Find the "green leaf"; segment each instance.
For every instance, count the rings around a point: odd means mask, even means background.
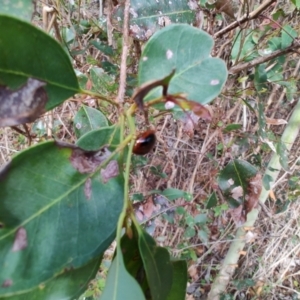
[[[295,5],[297,9],[300,9],[300,0],[291,0],[291,2]]]
[[[154,0],[131,0],[130,5],[130,34],[136,39],[144,41],[148,40],[151,36],[163,26],[173,23],[183,23],[192,24],[194,21],[196,11],[191,9],[186,1],[182,0],[171,1],[167,0],[162,0],[158,1]],[[124,4],[122,3],[115,11],[113,15],[113,23],[120,31],[123,27],[124,13]]]
[[[92,91],[94,91],[99,93],[105,95],[109,94],[109,92],[114,92],[117,88],[118,87],[115,81],[115,76],[107,75],[109,74],[105,73],[104,69],[96,67],[92,67],[90,71],[91,79],[93,86]]]
[[[197,224],[206,224],[207,222],[207,214],[197,214],[194,218],[194,222]]]
[[[280,164],[284,170],[288,172],[290,171],[289,168],[288,159],[289,161],[289,154],[285,143],[281,140],[277,143],[276,147],[276,151],[279,157],[279,160]]]
[[[246,161],[240,160],[234,160],[227,164],[227,165],[220,173],[218,179],[218,183],[221,189],[225,193],[230,193],[234,188],[238,187],[242,187],[244,194],[247,194],[248,180],[253,177],[257,174],[257,169],[250,164]]]
[[[226,132],[230,132],[236,130],[238,130],[242,128],[242,125],[240,124],[230,124],[226,126],[223,131]]]
[[[140,287],[136,281],[127,271],[124,265],[122,254],[118,252],[109,270],[107,278],[106,285],[100,299],[103,300],[122,300],[127,299],[142,300],[146,300]]]
[[[266,64],[259,64],[255,69],[254,81],[254,85],[257,91],[258,92],[262,92],[267,89],[266,82],[267,84],[267,73],[265,67],[266,69]]]
[[[29,299],[33,300],[44,299],[58,299],[71,300],[79,298],[82,293],[87,289],[89,283],[96,275],[98,271],[100,263],[102,257],[90,261],[87,265],[77,269],[67,270],[64,270],[62,274],[61,274],[51,280],[41,284],[34,289],[26,292],[20,295],[14,295],[4,298],[10,300],[24,300]]]
[[[181,24],[182,25],[170,25],[159,31],[148,41],[143,51],[140,62],[138,75],[139,85],[153,80],[157,80],[167,76],[175,69],[176,72],[170,83],[168,90],[168,94],[180,93],[184,93],[188,99],[204,104],[213,100],[220,92],[227,78],[227,71],[225,63],[220,59],[209,56],[213,46],[213,39],[205,32],[190,26]],[[160,96],[162,88],[156,88],[149,93],[145,100],[148,101]]]
[[[132,236],[130,238],[126,233],[122,238],[121,242],[121,246],[124,262],[126,269],[132,277],[136,279],[143,291],[146,296],[149,291],[149,285],[145,274],[145,270],[143,265],[143,261],[139,251],[138,240],[139,242],[139,237],[136,229],[133,223],[131,227],[132,232]]]
[[[172,261],[173,271],[172,287],[170,292],[167,298],[167,300],[185,300],[187,281],[187,266],[186,261],[182,260],[177,260],[179,261]]]
[[[207,226],[205,226],[198,231],[198,236],[203,243],[208,243],[209,241],[209,228],[208,230]]]
[[[258,54],[256,50],[255,37],[252,36],[257,34],[254,31],[246,30],[242,34],[238,31],[231,53],[231,57],[234,63],[237,61],[250,61],[258,56]]]
[[[109,148],[115,148],[119,143],[120,138],[119,127],[117,126],[111,126],[107,127],[103,127],[99,129],[93,130],[88,132],[79,138],[79,140],[75,143],[81,148],[90,151],[95,151],[99,149],[104,145],[109,145],[113,144],[114,146]]]
[[[210,209],[216,206],[218,201],[217,196],[215,190],[208,198],[206,206],[207,209]]]
[[[290,46],[295,38],[296,38],[298,34],[297,33],[290,25],[286,25],[284,26],[283,27],[281,37],[281,48],[284,49]]]
[[[184,233],[184,237],[187,238],[191,238],[195,236],[196,232],[196,231],[195,229],[191,227],[187,227]]]
[[[143,231],[139,228],[137,228],[139,236],[139,246],[140,254],[142,258],[147,278],[151,293],[152,300],[165,300],[170,292],[172,286],[172,282],[173,270],[172,265],[170,261],[170,256],[167,250],[161,247],[156,246],[154,239],[147,233]]]
[[[33,1],[31,0],[16,0],[10,1],[4,0],[0,0],[0,14],[10,15],[30,22],[32,18],[34,9]]]
[[[94,174],[80,172],[75,169],[75,159],[79,165],[78,149],[59,146],[54,142],[46,142],[30,148],[18,154],[0,175],[0,263],[1,267],[0,278],[0,298],[12,295],[25,293],[58,276],[65,270],[71,273],[77,269],[81,268],[104,252],[114,238],[116,226],[122,206],[124,194],[123,186],[124,182],[121,174],[104,184],[99,171]],[[11,282],[11,285],[5,286],[4,282]],[[82,155],[81,160],[86,156]]]
[[[79,110],[75,116],[74,121],[74,127],[75,133],[77,138],[79,138],[85,134],[86,133],[90,131],[98,129],[102,127],[106,127],[108,126],[108,122],[104,114],[100,111],[96,109],[83,105]]]
[[[95,40],[91,40],[93,41],[90,41],[90,44],[94,46],[96,48],[102,52],[106,55],[111,56],[114,54],[112,47],[108,46],[109,45],[104,44],[101,42]]]
[[[189,201],[192,199],[192,195],[189,193],[182,190],[181,190],[174,188],[166,188],[161,194],[167,198],[172,201],[173,200],[180,198],[183,198]]]
[[[28,78],[34,78],[46,83],[45,89],[48,96],[48,101],[45,109],[49,110],[60,104],[65,100],[79,91],[78,82],[70,61],[68,56],[59,44],[47,34],[28,23],[8,16],[0,15],[0,84],[9,86],[10,89],[15,89],[26,83]]]

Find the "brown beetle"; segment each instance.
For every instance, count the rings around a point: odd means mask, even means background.
[[[135,144],[133,148],[133,153],[137,155],[144,155],[150,152],[153,148],[156,142],[156,138],[155,131],[153,130],[148,130],[144,132],[140,134],[139,134],[136,140]]]

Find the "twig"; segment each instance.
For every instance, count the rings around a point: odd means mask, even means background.
[[[129,14],[130,0],[125,0],[124,16],[123,33],[123,42],[121,62],[120,75],[120,83],[118,93],[117,101],[118,103],[122,103],[124,102],[124,98],[126,85],[126,81],[127,63],[127,59],[129,43]]]
[[[233,22],[226,27],[214,34],[214,38],[220,37],[222,35],[228,32],[246,22],[253,19],[257,18],[260,14],[263,11],[269,7],[272,3],[276,2],[276,0],[266,0],[268,1],[264,2],[256,9],[249,14],[246,14],[244,15],[239,19]]]
[[[246,232],[246,228],[252,228],[258,217],[259,209],[253,209],[247,216],[247,221],[242,227],[238,229],[235,238],[236,241],[232,243],[222,264],[218,275],[213,282],[212,287],[207,299],[210,300],[218,300],[221,294],[225,292],[227,286],[235,271],[241,252],[245,246],[246,242],[245,236]],[[300,102],[299,100],[285,129],[281,139],[286,145],[287,149],[290,150],[298,135],[300,123]],[[267,167],[265,174],[271,177],[274,184],[279,174],[281,167],[278,154],[274,153]],[[269,190],[266,190],[263,186],[259,200],[263,205],[269,195]]]
[[[300,44],[298,43],[293,43],[292,45],[282,50],[277,50],[267,56],[259,57],[249,62],[245,63],[232,67],[229,71],[230,74],[235,74],[240,72],[243,70],[248,69],[260,64],[264,63],[273,59],[277,57],[288,53],[295,52],[297,48],[300,48]]]

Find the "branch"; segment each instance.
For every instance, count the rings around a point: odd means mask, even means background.
[[[297,48],[300,48],[300,43],[293,43],[292,45],[282,50],[277,50],[267,56],[259,57],[249,62],[245,63],[232,67],[229,71],[230,74],[235,74],[245,69],[248,69],[273,59],[277,57],[288,53],[295,52]]]
[[[127,62],[128,49],[129,45],[129,14],[130,0],[125,0],[124,16],[123,31],[123,36],[122,55],[121,59],[120,78],[120,83],[118,92],[117,101],[118,103],[122,103],[124,102],[124,98],[126,85]]]
[[[260,5],[260,6],[249,14],[246,14],[242,16],[239,20],[237,20],[230,24],[226,27],[214,34],[214,38],[220,37],[222,35],[228,32],[246,22],[253,19],[257,18],[261,13],[263,11],[269,7],[272,3],[276,2],[276,0],[268,0],[264,2]]]
[[[246,228],[252,228],[258,217],[259,209],[253,209],[247,216],[247,221],[242,227],[237,230],[235,241],[231,245],[221,267],[220,272],[213,282],[211,290],[208,296],[207,300],[218,300],[221,294],[225,292],[226,288],[236,269],[240,254],[246,243],[245,236],[246,232]],[[300,126],[300,102],[299,100],[285,129],[281,139],[286,145],[287,149],[290,150],[298,135]],[[279,157],[276,153],[274,153],[264,174],[272,177],[272,183],[275,183],[281,169]],[[263,204],[269,196],[269,191],[263,187],[258,201]]]

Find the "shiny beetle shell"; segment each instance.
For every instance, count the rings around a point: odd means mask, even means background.
[[[140,134],[139,134],[137,138],[133,149],[133,153],[137,155],[144,155],[150,152],[153,148],[156,142],[155,130],[148,130],[144,132]]]

